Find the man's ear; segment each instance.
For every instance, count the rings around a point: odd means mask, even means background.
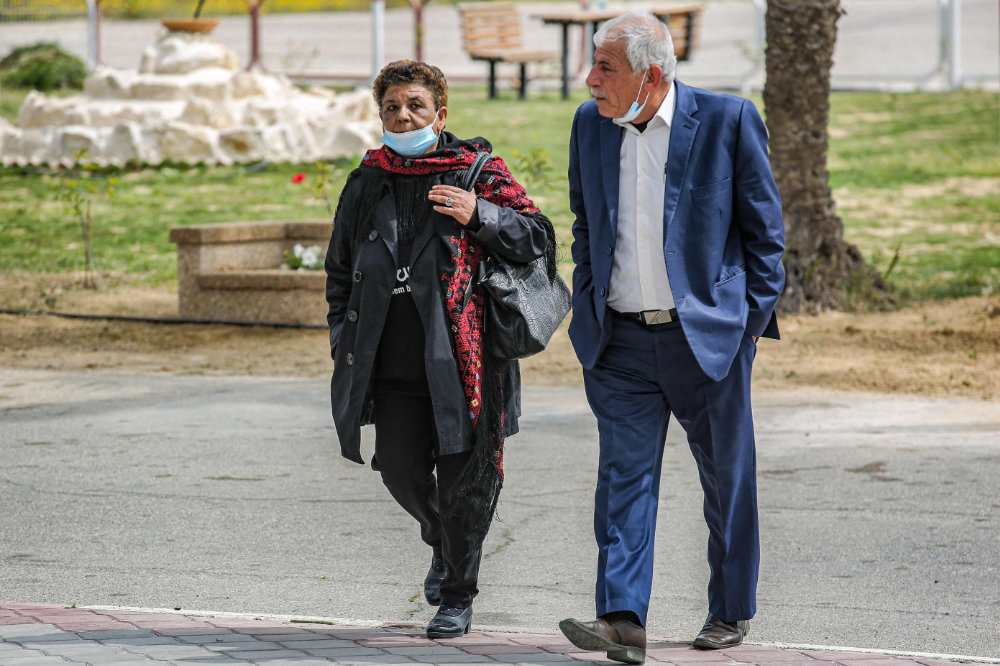
[[[662,67],[654,64],[649,67],[647,78],[647,81],[652,91],[658,89],[664,80]]]
[[[438,110],[438,118],[437,120],[440,124],[436,131],[437,134],[444,130],[446,124],[447,112],[447,106],[441,106]]]

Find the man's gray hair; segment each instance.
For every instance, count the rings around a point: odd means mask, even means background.
[[[674,79],[677,59],[674,50],[671,36],[665,24],[650,13],[641,13],[629,12],[604,23],[594,36],[594,44],[598,49],[606,42],[624,41],[627,59],[635,74],[640,74],[653,65],[661,66],[665,80],[670,81]]]

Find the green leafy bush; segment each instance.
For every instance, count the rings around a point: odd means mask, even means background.
[[[18,47],[0,61],[0,76],[5,87],[28,88],[44,91],[70,88],[81,89],[87,74],[86,67],[80,59],[60,49],[56,43],[44,42],[26,46]]]

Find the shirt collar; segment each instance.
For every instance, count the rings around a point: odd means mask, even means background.
[[[676,105],[676,86],[674,82],[671,82],[670,89],[647,126],[647,129],[662,125],[670,129]],[[639,134],[639,131],[630,123],[624,127],[633,134]]]

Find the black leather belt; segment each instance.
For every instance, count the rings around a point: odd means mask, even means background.
[[[615,316],[624,319],[646,325],[666,324],[677,320],[678,316],[676,308],[668,310],[650,310],[638,312],[621,312],[609,308],[610,312]]]

